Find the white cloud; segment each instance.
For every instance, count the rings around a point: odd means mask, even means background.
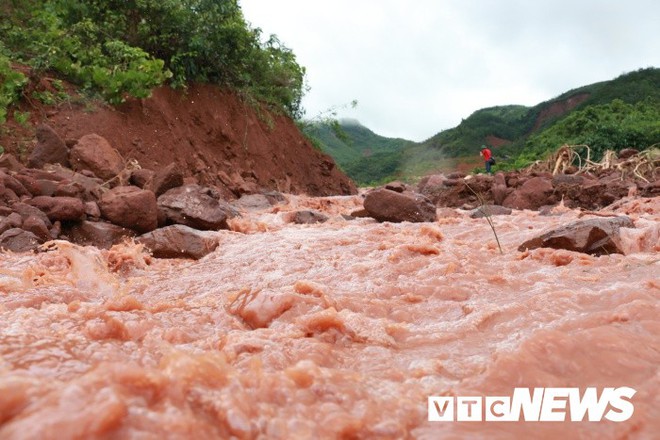
[[[660,12],[655,0],[536,0],[443,0],[335,0],[331,2],[296,0],[239,0],[246,19],[267,34],[277,34],[282,42],[294,51],[300,64],[306,67],[310,91],[302,102],[310,117],[331,107],[344,105],[354,99],[360,101],[357,109],[341,111],[340,116],[355,118],[378,134],[420,141],[457,124],[476,109],[495,105],[518,104],[533,105],[576,87],[613,78],[622,73],[643,67],[660,66],[660,34],[657,30]]]

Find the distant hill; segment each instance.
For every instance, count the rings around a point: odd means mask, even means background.
[[[330,121],[306,124],[302,130],[325,152],[331,155],[346,174],[359,184],[365,185],[376,182],[396,178],[398,173],[403,151],[413,141],[397,138],[390,138],[378,135],[354,119],[343,119],[339,121]]]
[[[333,156],[347,174],[360,184],[397,178],[408,179],[436,171],[469,170],[481,164],[478,154],[480,145],[489,145],[500,159],[499,167],[519,167],[544,156],[564,143],[590,145],[597,156],[606,149],[618,150],[627,147],[644,148],[660,142],[660,68],[647,68],[624,74],[612,80],[600,82],[570,90],[557,97],[530,107],[518,105],[504,105],[477,110],[455,127],[441,132],[420,143],[381,137],[355,121],[342,121],[334,127],[328,123],[317,126],[313,133],[305,133],[316,138],[321,148]]]

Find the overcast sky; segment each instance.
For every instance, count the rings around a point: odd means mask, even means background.
[[[276,34],[282,43],[293,50],[299,63],[307,68],[307,81],[311,89],[303,100],[307,118],[311,118],[332,107],[340,107],[356,99],[359,103],[355,109],[340,110],[339,117],[355,118],[380,135],[422,141],[445,129],[453,127],[476,110],[489,106],[512,104],[534,105],[577,87],[612,78],[643,67],[660,67],[660,2],[653,0],[346,0],[321,1],[301,0],[239,0],[246,19],[252,26],[261,28],[265,35]]]

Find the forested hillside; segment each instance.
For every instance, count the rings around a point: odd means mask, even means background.
[[[422,143],[404,142],[391,152],[385,150],[366,158],[361,152],[372,145],[377,145],[373,137],[363,138],[353,135],[349,126],[340,125],[349,141],[343,141],[335,135],[329,124],[315,133],[323,150],[334,156],[347,172],[360,183],[377,182],[394,178],[412,178],[436,171],[466,170],[481,164],[478,155],[481,145],[487,145],[495,151],[499,169],[519,168],[543,158],[565,143],[590,145],[591,159],[598,160],[606,149],[617,151],[626,148],[645,149],[660,142],[660,68],[647,68],[622,75],[615,79],[589,85],[568,91],[553,99],[533,106],[507,105],[481,109],[464,119],[457,127],[442,131]],[[369,169],[369,174],[361,174],[356,171]]]

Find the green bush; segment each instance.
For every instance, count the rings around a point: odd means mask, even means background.
[[[27,84],[28,80],[23,74],[12,69],[11,64],[8,58],[0,54],[0,124],[6,123],[7,110],[10,105],[17,101],[23,88]]]
[[[607,150],[619,151],[625,148],[645,149],[654,144],[660,142],[660,102],[654,99],[650,99],[634,104],[629,104],[617,99],[608,104],[591,106],[582,110],[574,112],[556,124],[538,134],[531,136],[527,141],[524,155],[527,159],[532,158],[541,159],[554,151],[564,144],[574,145],[585,144],[591,148],[591,160],[601,160],[603,153]]]
[[[297,64],[294,54],[274,37],[262,43],[260,30],[251,28],[244,19],[237,0],[45,0],[12,0],[0,10],[8,16],[0,24],[0,39],[13,59],[27,64],[37,71],[53,70],[88,90],[98,92],[110,103],[120,103],[126,96],[147,97],[152,88],[170,80],[173,86],[183,86],[190,82],[210,82],[237,89],[295,117],[302,115],[300,104],[304,91],[304,69]]]

